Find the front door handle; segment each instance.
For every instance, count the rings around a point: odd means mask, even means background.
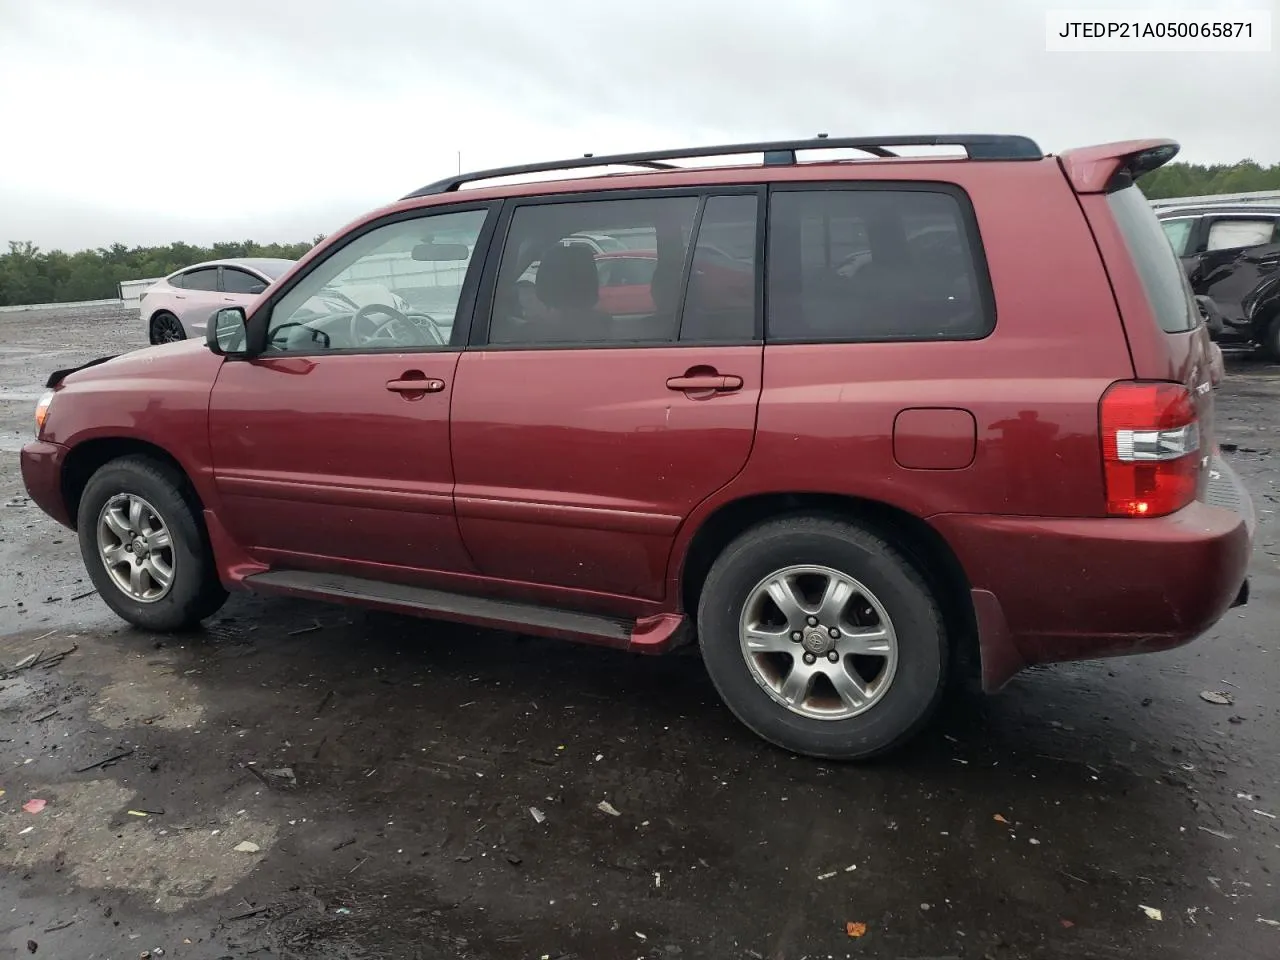
[[[669,378],[666,382],[668,389],[682,391],[708,391],[727,392],[739,390],[743,385],[743,379],[738,375],[708,375],[688,375]]]
[[[446,383],[441,379],[427,378],[421,375],[412,376],[413,371],[407,371],[405,375],[400,378],[387,381],[385,385],[387,390],[405,395],[435,393],[443,391]]]

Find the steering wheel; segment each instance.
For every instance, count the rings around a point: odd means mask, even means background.
[[[446,345],[440,329],[432,317],[422,314],[430,322],[430,326],[419,325],[398,309],[382,303],[372,303],[359,308],[351,317],[351,341],[354,346],[405,346]],[[380,321],[373,318],[379,314],[387,318]]]

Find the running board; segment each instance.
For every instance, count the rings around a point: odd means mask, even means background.
[[[243,585],[254,592],[303,597],[472,624],[478,626],[567,639],[644,652],[661,652],[683,639],[685,618],[674,613],[628,620],[507,600],[494,599],[344,575],[294,570],[274,570],[245,577]]]

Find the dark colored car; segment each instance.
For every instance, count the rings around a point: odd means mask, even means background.
[[[1194,293],[1201,299],[1212,338],[1221,343],[1259,346],[1271,359],[1280,361],[1280,204],[1230,203],[1166,207],[1156,211],[1162,227],[1183,264]]]
[[[153,631],[188,628],[215,612],[231,590],[315,598],[658,653],[697,637],[708,672],[731,711],[760,736],[798,753],[861,758],[899,745],[926,721],[952,669],[975,665],[990,691],[1030,664],[1163,650],[1192,640],[1245,598],[1253,509],[1213,440],[1215,358],[1183,273],[1134,178],[1177,153],[1171,141],[1132,141],[1046,156],[1027,138],[990,136],[804,140],[583,159],[460,176],[428,186],[330,236],[251,307],[219,310],[206,342],[155,347],[52,376],[37,410],[38,438],[21,454],[26,489],[46,513],[77,530],[87,568],[105,601],[126,620]],[[567,242],[578,236],[628,237],[630,247],[655,253],[645,310],[614,313],[602,295],[597,243]],[[645,165],[645,172],[484,187],[479,180],[593,165]],[[742,254],[750,286],[700,282],[697,263]],[[763,164],[653,170],[671,160],[756,153]],[[897,159],[902,144],[955,144],[956,158]],[[355,284],[408,292],[397,307],[342,294]],[[872,159],[799,163],[803,150],[862,150]]]

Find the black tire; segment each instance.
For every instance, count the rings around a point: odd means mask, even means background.
[[[152,345],[183,340],[187,339],[185,329],[177,316],[167,311],[158,311],[151,319],[149,325],[149,338]]]
[[[1280,362],[1280,315],[1276,315],[1270,322],[1261,345],[1265,357],[1274,362]]]
[[[791,752],[820,758],[846,760],[865,759],[899,747],[923,727],[938,703],[946,682],[949,644],[938,604],[918,570],[885,540],[859,525],[822,516],[802,515],[765,522],[743,533],[720,554],[705,581],[698,608],[699,640],[707,669],[722,699],[737,718],[760,737]],[[753,673],[742,650],[738,625],[752,589],[770,574],[794,564],[828,567],[859,582],[876,595],[892,622],[897,641],[897,668],[882,697],[863,713],[841,719],[817,719],[800,715],[775,700]]]
[[[228,596],[219,579],[207,534],[186,479],[170,466],[144,456],[129,456],[110,461],[93,474],[83,492],[78,511],[77,530],[83,559],[91,580],[105,603],[123,619],[139,627],[158,632],[172,632],[191,629],[221,608]],[[167,554],[173,576],[167,593],[153,601],[137,600],[115,582],[99,549],[98,527],[104,506],[118,495],[132,495],[147,502],[170,533],[171,545]]]

